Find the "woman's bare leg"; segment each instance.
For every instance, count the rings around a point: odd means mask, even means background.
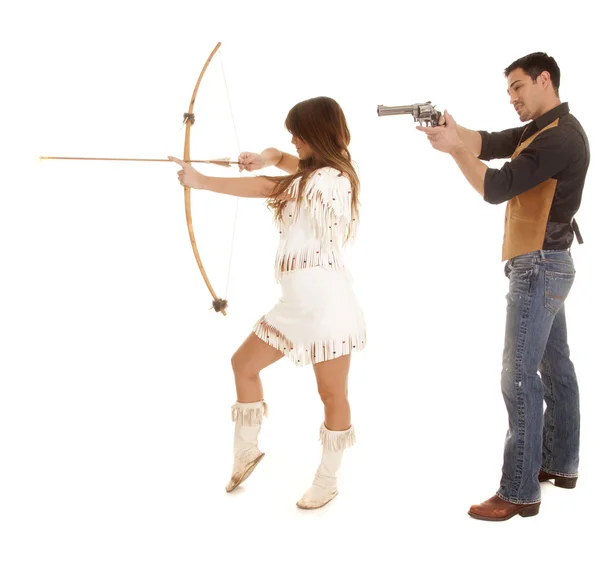
[[[326,504],[337,495],[337,476],[345,449],[353,445],[355,439],[354,430],[351,424],[350,409],[348,401],[348,376],[350,364],[350,354],[335,359],[315,364],[314,368],[319,392],[325,408],[325,421],[321,428],[322,454],[321,461],[311,487],[297,503],[300,508],[307,509],[319,508]]]
[[[350,367],[351,355],[347,355],[313,365],[318,387],[319,394],[323,403],[325,412],[325,425],[327,429],[334,431],[343,431],[349,429],[351,425],[351,416],[348,398],[348,376]]]
[[[264,456],[258,446],[258,437],[262,424],[263,416],[267,414],[267,408],[263,398],[263,390],[259,375],[261,370],[280,359],[284,355],[251,333],[232,357],[232,366],[235,378],[237,394],[237,400],[232,409],[232,418],[235,423],[234,436],[234,461],[231,478],[226,487],[226,492],[231,492],[247,479]]]
[[[238,402],[244,403],[263,401],[263,388],[259,374],[261,370],[279,360],[284,356],[282,352],[270,346],[252,333],[246,339],[234,354],[231,360],[235,381]]]

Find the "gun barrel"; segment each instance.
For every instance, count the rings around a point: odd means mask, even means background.
[[[411,115],[415,115],[415,109],[414,105],[400,106],[390,106],[378,105],[377,110],[378,116],[395,115],[407,114]]]

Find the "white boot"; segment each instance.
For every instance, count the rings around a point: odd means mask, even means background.
[[[232,419],[235,423],[234,440],[234,461],[231,479],[226,487],[226,492],[231,492],[249,476],[265,454],[258,449],[258,437],[262,424],[263,416],[267,416],[268,408],[264,401],[249,403],[242,403],[236,402],[232,407]]]
[[[340,467],[344,450],[355,443],[355,434],[352,426],[346,431],[334,431],[328,430],[323,423],[320,429],[320,436],[322,444],[322,459],[311,487],[297,503],[297,506],[303,509],[314,509],[322,507],[337,495],[337,480],[336,475]]]

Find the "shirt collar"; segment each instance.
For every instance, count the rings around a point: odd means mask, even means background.
[[[568,102],[564,102],[555,107],[539,117],[532,122],[532,127],[537,131],[542,129],[560,117],[569,113],[569,109]]]

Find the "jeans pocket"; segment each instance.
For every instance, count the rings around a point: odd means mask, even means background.
[[[531,293],[536,281],[538,272],[537,266],[531,266],[530,268],[518,267],[513,267],[509,273],[509,289],[507,299],[510,305],[519,303],[523,297]]]
[[[544,294],[545,308],[551,313],[555,315],[562,307],[568,295],[573,283],[575,275],[574,273],[565,273],[550,271],[545,271],[545,289]]]

